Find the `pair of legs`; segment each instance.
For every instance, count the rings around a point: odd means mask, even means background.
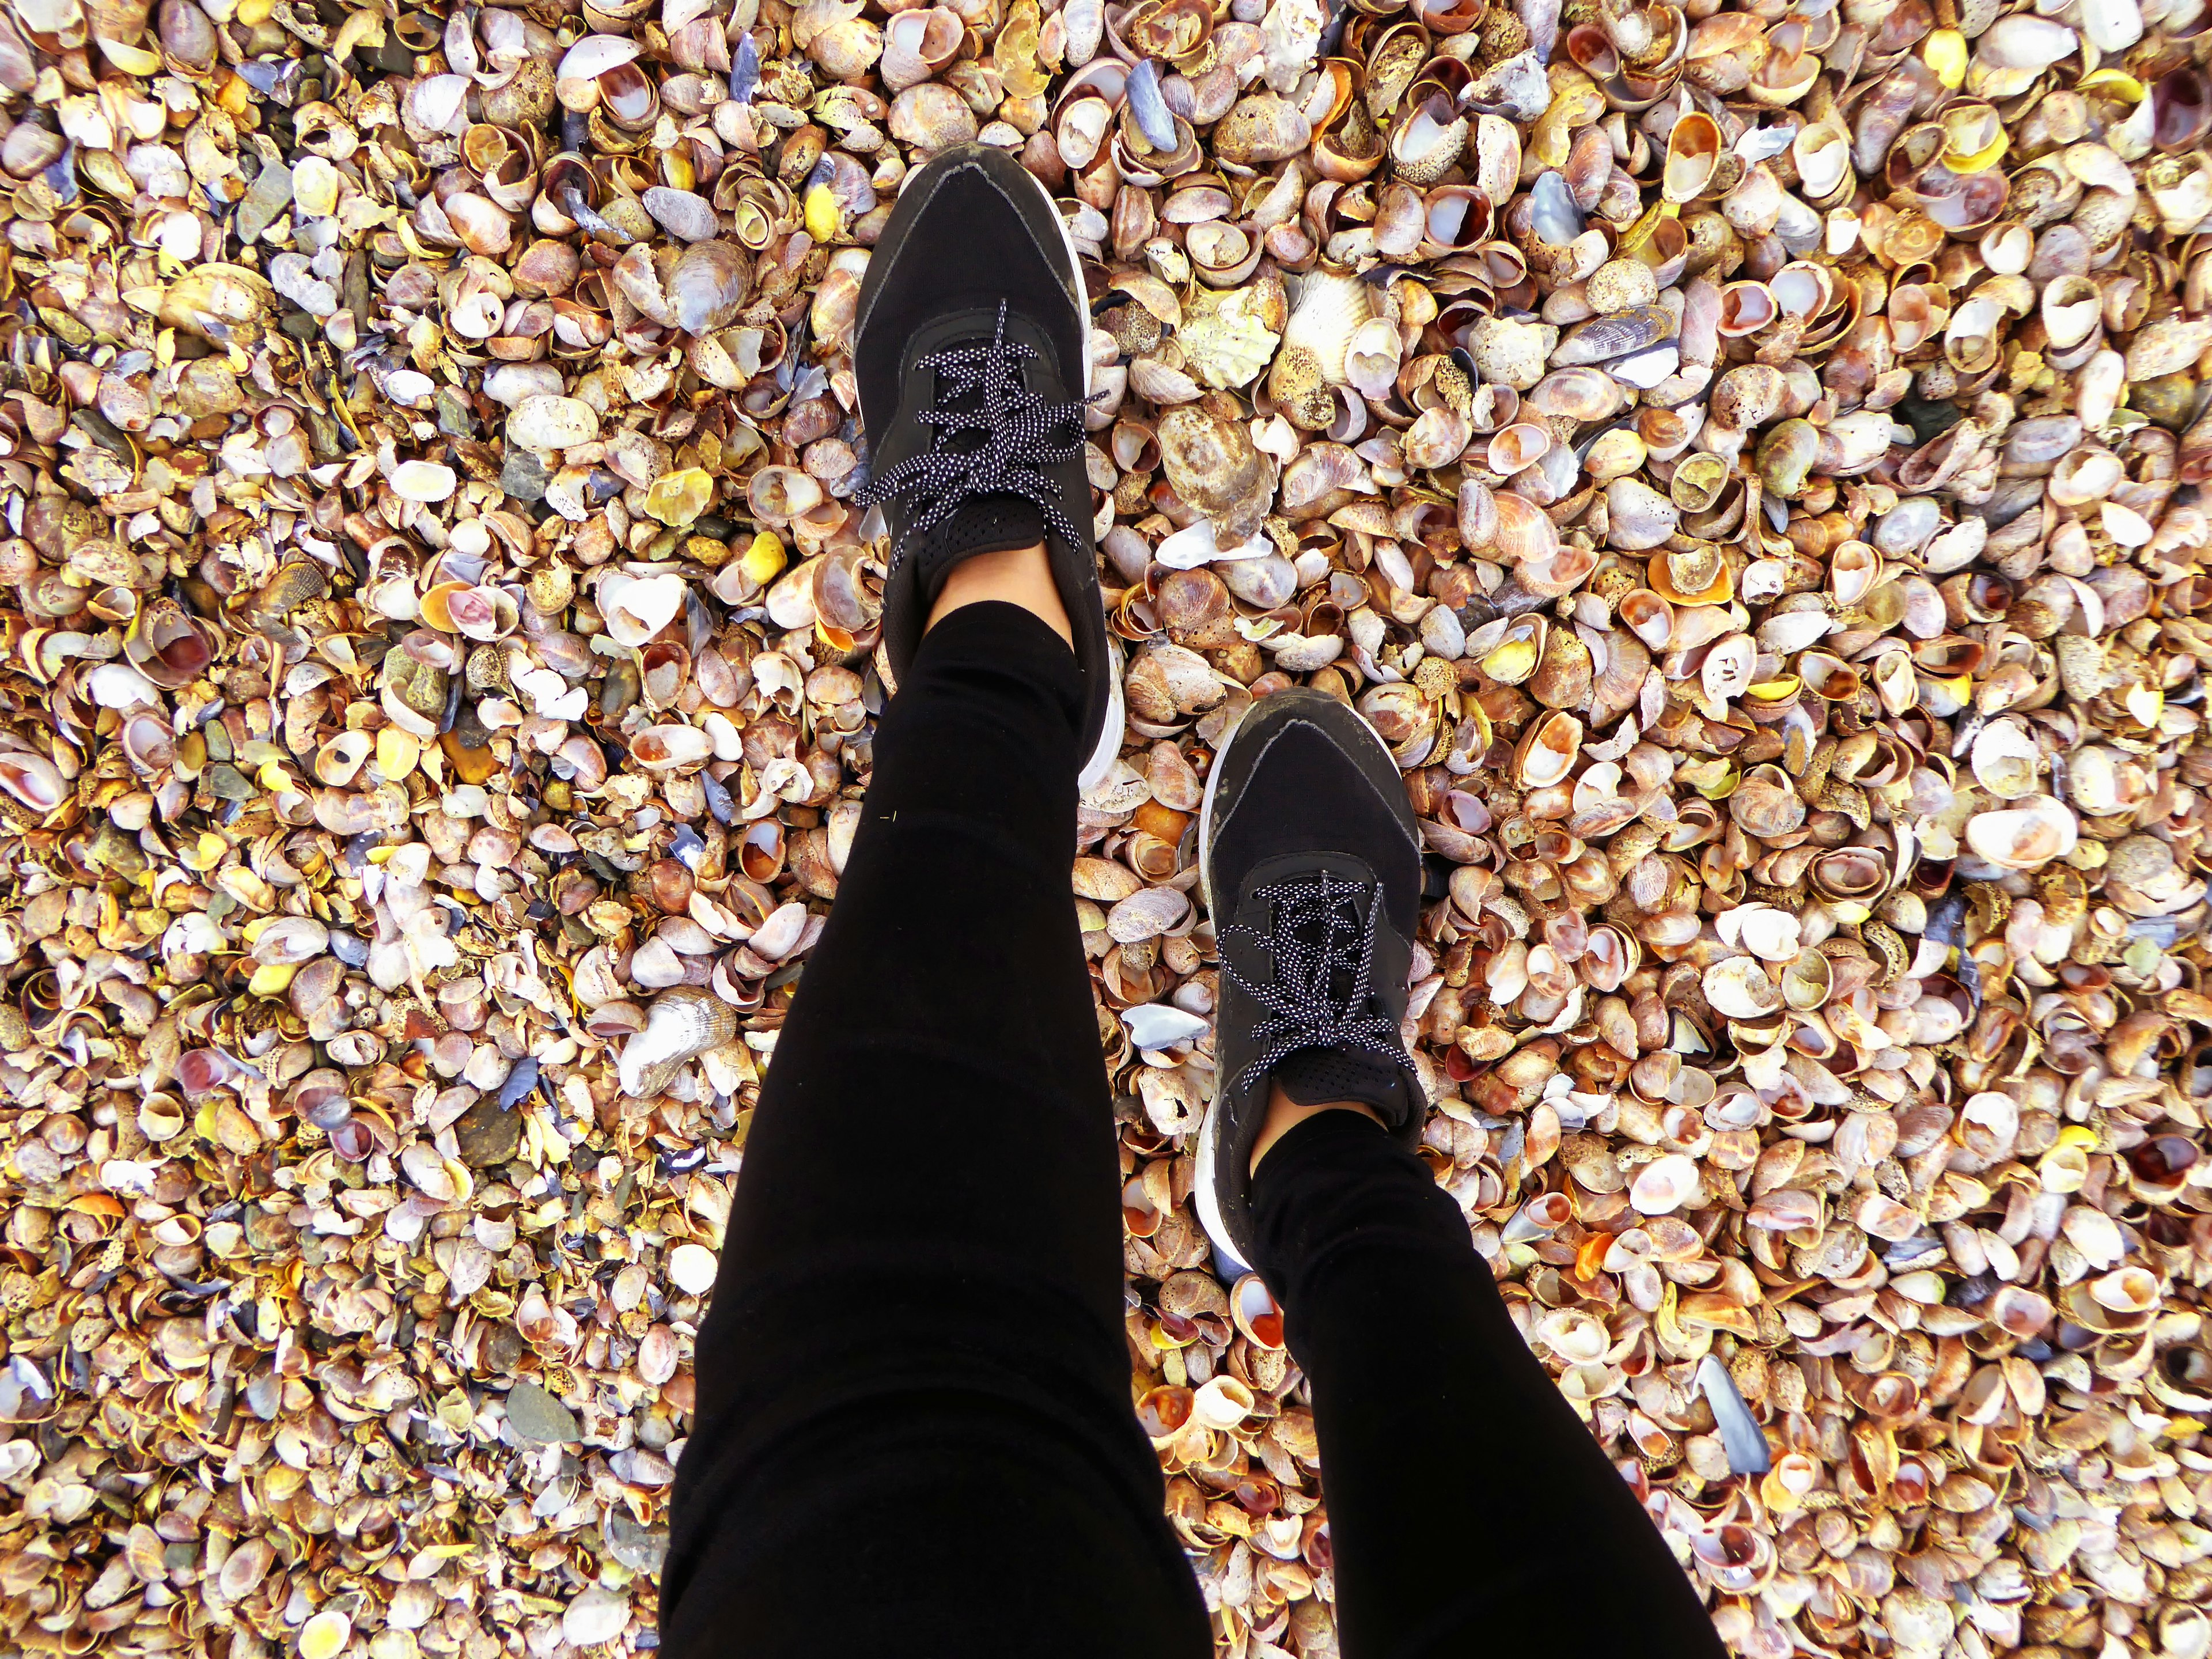
[[[875,774],[838,898],[795,995],[754,1115],[712,1308],[696,1348],[697,1418],[678,1466],[672,1547],[663,1580],[662,1645],[676,1659],[726,1655],[1116,1655],[1204,1659],[1209,1621],[1190,1567],[1164,1517],[1158,1462],[1132,1416],[1113,1115],[1069,882],[1082,738],[1082,684],[1051,581],[1022,586],[1024,556],[983,555],[953,571],[875,744]],[[1285,1310],[1288,1347],[1310,1386],[1330,1528],[1336,1629],[1350,1659],[1469,1652],[1715,1659],[1722,1651],[1700,1602],[1629,1489],[1520,1339],[1455,1206],[1417,1159],[1358,1111],[1315,1109],[1272,1116],[1251,1191],[1260,1267]]]

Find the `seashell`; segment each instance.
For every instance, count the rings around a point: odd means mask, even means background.
[[[1212,135],[1214,152],[1223,160],[1249,166],[1285,161],[1305,149],[1313,137],[1310,125],[1297,108],[1273,91],[1260,91],[1244,95],[1214,127]]]
[[[2079,836],[2074,812],[2051,795],[2028,795],[2020,806],[1980,812],[1966,821],[1965,837],[1972,852],[1990,863],[2008,870],[2034,871],[2073,852]]]
[[[1640,1170],[1628,1188],[1631,1205],[1640,1214],[1655,1216],[1669,1215],[1699,1195],[1702,1185],[1696,1163],[1687,1157],[1672,1153],[1652,1161]]]
[[[1268,379],[1269,393],[1297,423],[1314,430],[1326,426],[1334,415],[1334,401],[1328,388],[1346,382],[1346,359],[1356,331],[1372,317],[1372,301],[1366,285],[1352,278],[1320,271],[1305,278],[1283,330],[1280,347]]]
[[[1640,550],[1660,546],[1675,532],[1680,514],[1670,501],[1635,478],[1619,478],[1607,486],[1607,545],[1624,550]]]
[[[1716,174],[1723,149],[1723,140],[1717,123],[1703,112],[1691,112],[1677,119],[1668,133],[1662,179],[1662,191],[1664,201],[1686,204],[1700,196]]]
[[[1128,1028],[1133,1043],[1141,1050],[1161,1050],[1194,1040],[1211,1029],[1209,1021],[1167,1005],[1151,1004],[1123,1010],[1121,1017]]]
[[[1660,595],[1646,588],[1638,588],[1624,595],[1617,605],[1620,620],[1646,646],[1656,652],[1667,647],[1676,623],[1673,606]]]
[[[429,504],[449,499],[458,486],[458,477],[451,467],[412,459],[399,464],[390,477],[393,493],[404,500]]]
[[[1674,319],[1662,307],[1645,306],[1578,323],[1565,331],[1549,358],[1555,368],[1599,362],[1638,352],[1673,336]]]
[[[1468,117],[1455,113],[1449,98],[1437,92],[1401,113],[1393,127],[1387,148],[1396,177],[1422,190],[1435,183],[1460,161],[1469,133]]]
[[[45,757],[22,750],[0,751],[0,789],[33,812],[42,816],[57,809],[70,793],[57,768]]]
[[[1543,788],[1557,784],[1567,778],[1581,750],[1583,732],[1580,722],[1564,712],[1555,711],[1535,720],[1517,747],[1513,759],[1516,784],[1523,788]]]
[[[1998,19],[1976,41],[1975,61],[1993,69],[2038,72],[2078,52],[2080,41],[2074,30],[2049,19],[2027,13],[2016,13]]]
[[[1555,335],[1547,325],[1492,317],[1477,323],[1468,347],[1482,380],[1527,392],[1543,379]]]
[[[1250,1415],[1257,1401],[1250,1388],[1231,1376],[1218,1374],[1200,1385],[1194,1395],[1189,1420],[1209,1429],[1226,1431],[1237,1428]]]
[[[652,1004],[645,1027],[624,1046],[617,1071],[623,1091],[633,1097],[647,1097],[662,1093],[687,1061],[735,1040],[740,1023],[737,1009],[705,989],[678,985],[664,992]]]
[[[1243,422],[1218,418],[1196,405],[1181,405],[1169,410],[1158,423],[1157,438],[1169,482],[1181,498],[1213,520],[1218,538],[1231,545],[1243,542],[1254,533],[1272,498],[1275,471],[1259,453]]]
[[[1615,258],[1601,266],[1587,280],[1583,288],[1589,302],[1602,317],[1641,312],[1657,298],[1658,285],[1651,266],[1638,258]],[[1666,337],[1663,332],[1652,338]]]
[[[684,579],[672,574],[641,578],[614,575],[602,579],[598,592],[599,605],[611,637],[618,644],[632,647],[644,646],[683,612],[687,589]]]
[[[1553,447],[1549,428],[1528,422],[1517,422],[1504,428],[1492,439],[1487,450],[1487,463],[1492,471],[1508,476],[1535,463]]]
[[[1976,781],[1992,794],[2008,801],[2033,794],[2043,763],[2040,747],[2021,722],[2007,720],[1990,722],[1976,736],[1971,753],[1971,763]]]
[[[1778,766],[1763,765],[1746,775],[1729,797],[1729,817],[1748,835],[1771,839],[1794,833],[1804,822],[1807,808],[1796,792],[1790,779]]]

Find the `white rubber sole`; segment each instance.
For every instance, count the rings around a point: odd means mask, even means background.
[[[1110,674],[1109,703],[1097,747],[1078,775],[1079,793],[1087,793],[1103,781],[1118,759],[1126,730],[1126,704],[1121,677],[1123,670],[1123,655],[1121,644],[1109,628],[1107,632],[1108,655]]]
[[[1109,628],[1107,637],[1111,674],[1109,705],[1097,745],[1079,774],[1079,790],[1087,792],[1103,781],[1119,757],[1126,726],[1126,704],[1121,677],[1124,661],[1121,644]],[[1021,171],[1060,232],[1066,258],[1068,283],[1080,312],[1085,310],[1083,299],[1085,290],[1081,272],[1081,256],[1065,216],[1061,215],[1044,185],[1024,167]],[[1086,314],[1084,327],[1085,340],[1081,356],[1085,398],[1093,394],[1092,366],[1088,343],[1089,325]]]
[[[1219,1151],[1221,1078],[1218,1068],[1197,1137],[1192,1198],[1194,1210],[1215,1251],[1217,1273],[1237,1277],[1254,1270],[1233,1250],[1216,1195]],[[1202,795],[1197,848],[1200,864],[1200,884],[1204,902],[1218,932],[1221,923],[1211,884],[1210,854],[1218,787],[1231,750],[1243,729],[1241,720],[1216,753]]]

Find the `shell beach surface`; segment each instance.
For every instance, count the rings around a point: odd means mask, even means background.
[[[670,1485],[695,1396],[691,1356],[760,1074],[845,866],[871,767],[884,541],[851,500],[867,473],[849,349],[859,282],[907,172],[972,138],[1017,153],[1061,204],[1092,302],[1089,470],[1128,714],[1121,763],[1083,801],[1073,880],[1118,1105],[1132,1382],[1226,1656],[1334,1655],[1327,1490],[1307,1395],[1263,1285],[1218,1280],[1188,1202],[1218,961],[1192,859],[1206,769],[1254,698],[1295,682],[1349,699],[1393,749],[1431,855],[1408,1035],[1433,1099],[1424,1146],[1531,1344],[1623,1471],[1746,1659],[2205,1659],[2212,1651],[2212,1018],[2204,840],[2212,781],[2212,15],[2202,0],[618,0],[397,8],[337,0],[9,0],[0,17],[0,575],[6,599],[0,684],[0,1638],[26,1651],[388,1658],[649,1649]]]

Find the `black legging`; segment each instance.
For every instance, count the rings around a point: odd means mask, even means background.
[[[1161,1473],[1133,1415],[1113,1117],[1072,892],[1080,697],[1073,654],[1028,612],[997,603],[958,610],[931,632],[878,730],[867,807],[829,923],[808,961],[752,1120],[711,1311],[696,1346],[696,1424],[679,1462],[660,1629],[673,1657],[1039,1655],[1201,1659],[1211,1651],[1207,1613],[1164,1510]],[[1368,1119],[1331,1112],[1298,1127],[1267,1158],[1255,1194],[1265,1273],[1285,1308],[1289,1349],[1310,1381],[1330,1526],[1339,1630],[1349,1659],[1463,1652],[1717,1659],[1723,1651],[1698,1597],[1634,1497],[1516,1334],[1455,1202]]]

